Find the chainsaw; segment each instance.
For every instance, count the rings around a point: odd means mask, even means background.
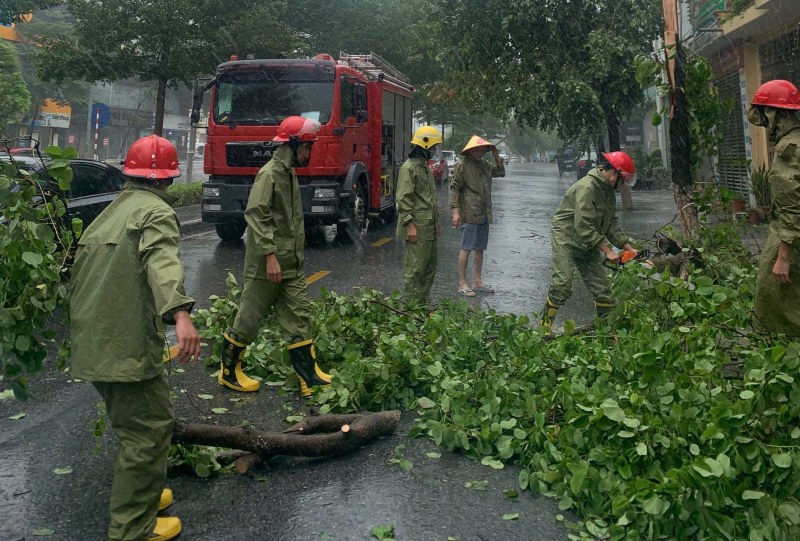
[[[614,270],[618,270],[631,261],[640,261],[652,265],[652,261],[649,261],[650,255],[650,251],[647,249],[643,249],[636,254],[633,252],[625,250],[620,253],[620,264],[611,263],[605,256],[604,258],[603,265],[608,268]]]

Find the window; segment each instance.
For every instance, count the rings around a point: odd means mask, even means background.
[[[340,80],[340,99],[341,103],[340,112],[340,122],[345,123],[349,117],[359,118],[358,111],[367,111],[367,90],[366,86],[357,82],[353,79],[343,76]]]
[[[111,168],[106,169],[92,165],[77,164],[72,166],[73,172],[73,179],[71,185],[71,198],[84,197],[116,192],[121,190],[125,180],[123,175],[115,169]]]

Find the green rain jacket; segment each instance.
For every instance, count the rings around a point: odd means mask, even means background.
[[[275,152],[272,159],[259,171],[249,196],[245,217],[248,228],[244,272],[245,278],[266,280],[266,256],[274,253],[281,267],[281,274],[288,278],[303,272],[305,239],[303,210],[299,184],[293,168],[293,153],[289,145],[282,145]]]
[[[772,203],[770,233],[760,257],[755,303],[755,312],[757,324],[774,333],[785,333],[791,336],[800,336],[800,119],[784,116],[776,122],[775,110],[768,111],[770,122],[777,124],[773,131],[777,141],[774,151],[770,180]],[[789,257],[791,284],[778,284],[775,280],[772,270],[777,258],[781,242],[791,245]]]
[[[461,219],[463,223],[482,224],[487,221],[492,223],[492,205],[491,201],[492,177],[505,177],[505,170],[503,165],[498,166],[482,159],[477,160],[468,154],[456,163],[451,184],[451,208],[457,208]]]
[[[72,295],[70,309],[72,353],[71,376],[90,381],[121,382],[143,381],[161,375],[164,371],[164,338],[162,334],[167,325],[175,324],[174,312],[191,310],[195,301],[185,295],[183,270],[179,257],[179,221],[171,205],[176,199],[162,191],[129,181],[113,202],[97,217],[80,238],[71,280]]]
[[[421,157],[414,157],[406,160],[398,174],[397,192],[398,216],[396,234],[398,238],[406,239],[407,225],[413,222],[417,230],[419,241],[432,241],[437,239],[438,217],[438,211],[435,182],[433,174],[425,159]]]
[[[569,188],[554,215],[551,226],[552,241],[554,245],[567,246],[583,251],[596,250],[606,237],[612,245],[619,248],[629,241],[618,225],[616,214],[616,196],[614,188],[610,186],[601,173],[601,169],[597,167],[589,172],[589,174]]]

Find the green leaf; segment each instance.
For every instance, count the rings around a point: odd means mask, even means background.
[[[569,469],[572,473],[572,477],[570,481],[570,488],[572,493],[576,495],[580,493],[589,470],[588,464],[574,464],[568,464]]]
[[[52,472],[57,475],[62,475],[69,474],[73,473],[73,469],[69,467],[65,467],[67,468],[55,468]]]
[[[518,498],[518,491],[513,489],[509,489],[511,490],[505,490],[504,492],[504,496],[509,499],[515,502]]]
[[[742,500],[758,500],[766,494],[764,492],[748,490],[745,490],[742,494]]]
[[[412,469],[413,468],[413,464],[410,460],[406,459],[403,459],[398,462],[399,467],[407,471]]]
[[[425,409],[429,409],[432,408],[436,406],[435,402],[426,397],[421,397],[417,399],[418,406]]]
[[[792,439],[796,439],[800,438],[800,427],[796,427],[792,430],[791,435]]]
[[[4,400],[9,398],[14,397],[14,393],[12,389],[7,389],[7,390],[0,392],[0,400]]]
[[[440,453],[434,452],[428,452],[427,455],[429,458],[436,459],[441,458],[442,455]]]
[[[644,502],[643,509],[646,513],[653,515],[660,515],[664,513],[668,507],[667,502],[661,499],[658,495],[655,495],[650,498]]]
[[[22,418],[26,416],[26,413],[20,413],[18,414],[13,415],[7,418],[10,420],[17,420]]]
[[[221,407],[219,408],[212,408],[212,410],[211,411],[216,414],[223,414],[227,412],[228,410],[227,408]]]
[[[24,252],[21,257],[24,262],[32,266],[38,267],[43,263],[44,259],[42,255],[38,253],[30,252]]]
[[[792,462],[792,458],[790,454],[772,454],[771,458],[775,465],[780,468],[787,468],[791,467]]]
[[[394,534],[394,529],[393,525],[390,524],[386,525],[382,525],[376,526],[370,531],[370,535],[376,538],[381,541],[388,541],[393,538]]]
[[[520,471],[518,478],[518,482],[521,489],[524,490],[528,487],[530,478],[527,470],[524,469]]]
[[[55,530],[48,528],[43,528],[35,530],[32,533],[33,536],[50,536],[54,534]]]
[[[518,513],[511,513],[507,514],[503,514],[503,520],[515,520],[519,519],[520,514]]]
[[[647,445],[641,442],[637,444],[636,450],[638,455],[641,456],[646,456],[648,452]]]
[[[800,525],[800,507],[797,503],[793,502],[783,502],[779,507],[780,513],[794,525]]]
[[[744,400],[748,400],[752,399],[755,395],[754,392],[753,392],[749,390],[745,390],[740,393],[740,398]]]
[[[198,398],[205,400],[210,400],[214,398],[213,395],[205,394],[197,394]]]
[[[612,399],[607,399],[601,404],[601,408],[605,416],[613,421],[620,422],[624,420],[625,416],[624,412],[620,408],[618,402]]]

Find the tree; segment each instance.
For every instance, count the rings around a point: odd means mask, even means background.
[[[296,33],[278,19],[287,6],[285,2],[262,3],[255,0],[244,0],[221,8],[219,3],[190,0],[173,0],[169,2],[154,2],[147,0],[66,0],[68,11],[77,19],[71,34],[63,34],[56,39],[43,39],[43,52],[39,57],[38,73],[43,79],[58,82],[80,79],[90,82],[112,82],[129,78],[157,82],[155,134],[162,135],[166,90],[168,86],[175,88],[181,83],[190,84],[195,77],[212,73],[217,65],[234,54],[244,55],[251,53],[269,57],[291,52],[301,43]]]
[[[23,22],[28,18],[30,14],[36,11],[51,8],[62,4],[64,0],[3,0],[0,3],[0,24],[7,25]]]
[[[0,41],[0,134],[4,131],[11,122],[16,120],[20,114],[24,113],[29,107],[31,98],[22,75],[19,59],[15,48],[10,44]]]

